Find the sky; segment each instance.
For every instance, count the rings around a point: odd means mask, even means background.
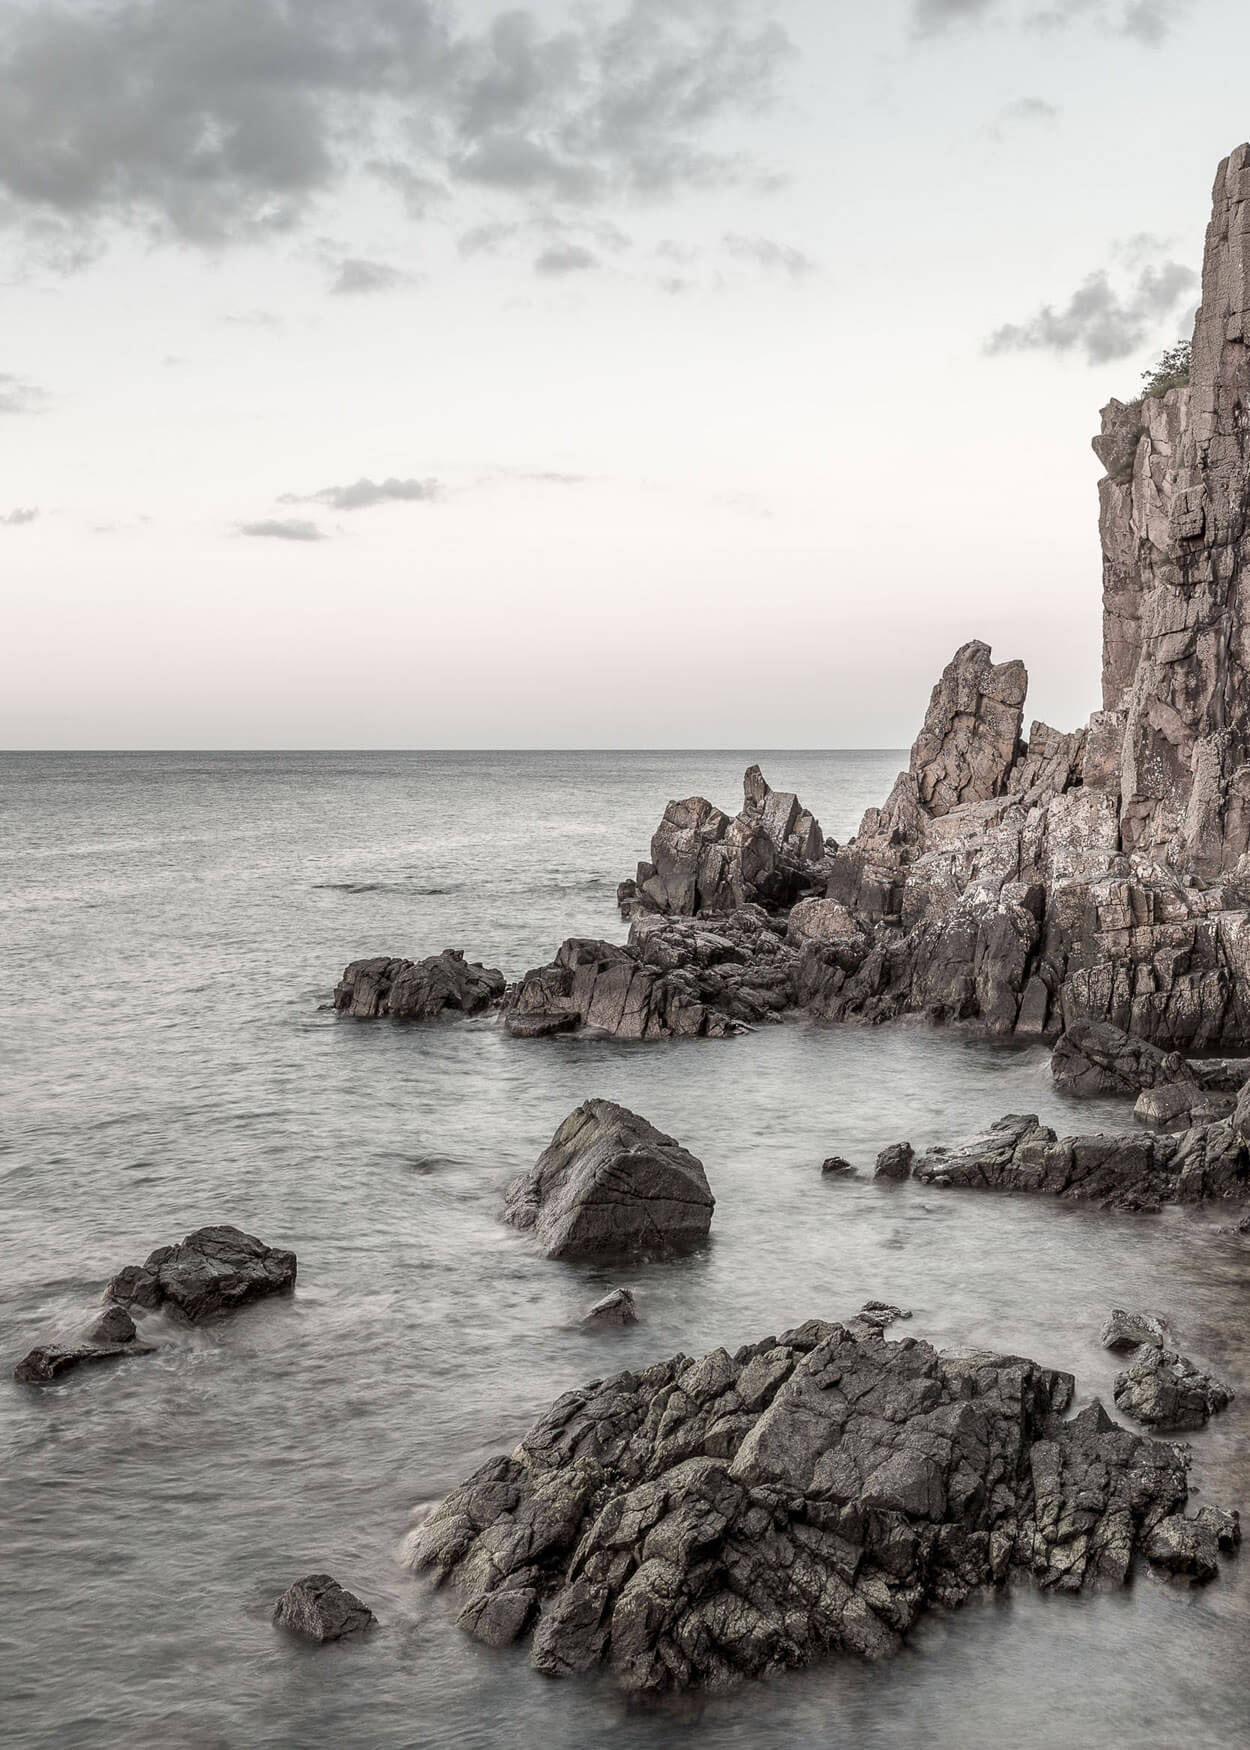
[[[915,736],[934,680],[959,643],[977,636],[1030,669],[1027,714],[1069,729],[1099,706],[1100,574],[1094,434],[1107,399],[1132,399],[1151,360],[1191,329],[1215,166],[1250,133],[1250,7],[1232,0],[533,0],[0,0],[0,747],[903,747]]]

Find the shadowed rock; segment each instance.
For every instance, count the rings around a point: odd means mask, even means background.
[[[1127,1312],[1121,1309],[1112,1309],[1100,1332],[1100,1341],[1103,1347],[1114,1351],[1131,1349],[1146,1345],[1162,1349],[1167,1339],[1167,1329],[1164,1321],[1157,1315]]]
[[[618,1288],[611,1291],[591,1306],[584,1316],[583,1323],[604,1327],[621,1327],[638,1323],[638,1317],[634,1294],[628,1288]]]
[[[1142,1424],[1168,1431],[1184,1431],[1204,1427],[1211,1415],[1224,1409],[1234,1396],[1232,1390],[1171,1349],[1144,1344],[1136,1362],[1115,1381],[1114,1398],[1117,1408]]]
[[[146,1355],[154,1352],[154,1346],[133,1341],[125,1342],[102,1342],[68,1346],[46,1345],[33,1348],[14,1368],[14,1378],[20,1383],[43,1385],[52,1383],[67,1373],[85,1365],[115,1360],[128,1356]]]
[[[178,1244],[153,1250],[143,1265],[130,1265],[116,1275],[106,1287],[106,1298],[125,1306],[167,1310],[195,1324],[271,1295],[290,1293],[294,1288],[297,1266],[294,1252],[268,1246],[265,1242],[234,1227],[225,1225],[199,1229]]]
[[[282,1627],[319,1642],[333,1641],[362,1633],[376,1623],[375,1615],[357,1596],[343,1588],[329,1574],[312,1574],[291,1586],[277,1601],[273,1610],[273,1620]]]
[[[349,963],[334,993],[334,1008],[362,1019],[386,1016],[399,1020],[431,1021],[448,1012],[474,1015],[504,996],[506,982],[500,972],[465,960],[462,950],[448,948],[440,954],[417,962],[380,956]]]
[[[644,1119],[613,1102],[595,1099],[582,1104],[563,1122],[531,1171],[513,1180],[506,1190],[504,1220],[532,1233],[546,1256],[642,1255],[690,1247],[707,1237],[715,1201],[700,1161]]]
[[[907,1140],[885,1147],[877,1156],[874,1171],[874,1178],[900,1181],[907,1179],[910,1175],[915,1152],[912,1145]]]
[[[1073,1397],[1072,1377],[1019,1358],[990,1354],[943,1355],[915,1339],[887,1342],[870,1314],[840,1326],[817,1321],[729,1353],[677,1357],[564,1394],[507,1455],[490,1460],[445,1500],[415,1540],[414,1564],[459,1590],[461,1626],[492,1646],[532,1633],[531,1663],[554,1677],[603,1666],[628,1691],[723,1686],[841,1652],[877,1659],[897,1651],[915,1620],[931,1605],[953,1605],[1019,1571],[1044,1587],[1067,1591],[1127,1581],[1137,1549],[1187,1500],[1184,1451],[1113,1426],[1097,1403],[1070,1423],[1059,1419]]]

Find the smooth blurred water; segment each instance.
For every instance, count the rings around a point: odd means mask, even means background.
[[[1109,1394],[1117,1364],[1096,1339],[1111,1304],[1157,1308],[1241,1396],[1193,1442],[1198,1498],[1250,1508],[1248,1243],[1215,1231],[1221,1211],[1118,1216],[1036,1200],[820,1179],[820,1160],[834,1151],[866,1165],[885,1142],[950,1140],[1007,1111],[1032,1110],[1067,1129],[1128,1121],[1124,1108],[1062,1102],[1040,1049],[993,1048],[956,1030],[825,1028],[797,1021],[730,1042],[513,1041],[487,1020],[415,1030],[338,1018],[325,1005],[342,964],[365,952],[421,954],[456,944],[515,978],[572,934],[623,936],[613,901],[669,798],[699,791],[734,807],[750,753],[0,756],[0,1570],[0,1738],[16,1746],[521,1746],[877,1747],[1243,1746],[1250,1658],[1250,1555],[1201,1593],[1143,1577],[1125,1594],[1073,1601],[1014,1593],[925,1622],[904,1655],[884,1668],[839,1663],[674,1711],[629,1707],[598,1679],[554,1684],[530,1671],[523,1650],[491,1654],[453,1628],[454,1605],[401,1566],[412,1513],[515,1439],[556,1394],[583,1380],[671,1353],[753,1340],[810,1316],[848,1316],[870,1295],[914,1308],[911,1332],[944,1344],[991,1344],[1074,1370],[1082,1397]],[[542,1260],[497,1220],[504,1181],[533,1160],[569,1108],[597,1093],[632,1105],[700,1154],[719,1202],[709,1245],[695,1256],[614,1274]],[[157,1356],[85,1373],[42,1392],[14,1385],[7,1368],[33,1343],[74,1329],[112,1270],[208,1221],[232,1221],[299,1252],[298,1294],[205,1329],[165,1329]],[[840,838],[890,788],[899,754],[799,752],[762,757],[772,783],[794,788]],[[294,1577],[324,1567],[371,1602],[384,1626],[361,1644],[311,1650],[271,1628],[269,1604]],[[616,1280],[636,1288],[643,1322],[624,1333],[581,1330],[578,1315]]]

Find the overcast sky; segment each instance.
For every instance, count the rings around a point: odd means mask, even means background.
[[[896,746],[912,740],[935,676],[959,642],[977,635],[1030,668],[1029,712],[1069,728],[1099,704],[1098,407],[1136,392],[1144,365],[1190,327],[1216,162],[1250,133],[1247,0],[540,0],[509,10],[483,0],[0,0],[0,745],[13,747],[272,746]]]

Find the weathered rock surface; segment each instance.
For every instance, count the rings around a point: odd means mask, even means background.
[[[1104,1348],[1115,1351],[1138,1348],[1145,1345],[1161,1349],[1169,1339],[1165,1321],[1157,1315],[1146,1313],[1135,1313],[1113,1308],[1100,1332],[1100,1340]]]
[[[900,1181],[907,1179],[910,1175],[915,1152],[911,1143],[906,1140],[888,1146],[879,1153],[876,1159],[874,1174],[874,1178]]]
[[[413,1563],[459,1589],[461,1626],[493,1647],[532,1633],[531,1660],[540,1671],[561,1676],[604,1664],[626,1690],[654,1691],[762,1677],[834,1652],[887,1657],[926,1607],[953,1604],[1020,1571],[1042,1586],[1071,1592],[1128,1579],[1135,1553],[1187,1500],[1184,1451],[1114,1427],[1098,1404],[1065,1423],[1073,1379],[1027,1360],[990,1354],[944,1355],[918,1340],[887,1341],[871,1317],[840,1325],[814,1320],[779,1337],[693,1360],[683,1355],[567,1393],[508,1455],[489,1461],[448,1497],[419,1533]]]
[[[793,793],[772,790],[756,764],[745,772],[743,810],[732,819],[701,796],[670,802],[651,843],[651,860],[639,864],[635,878],[621,883],[617,896],[624,916],[652,911],[676,915],[731,912],[745,905],[790,906],[804,893],[824,888],[826,843],[818,822]]]
[[[785,941],[785,923],[771,918],[758,906],[745,906],[732,913],[698,918],[640,917],[632,924],[627,945],[575,938],[565,941],[551,964],[528,972],[508,993],[503,1025],[514,1035],[529,1038],[581,1029],[631,1039],[708,1036],[724,1037],[777,1018],[794,1003],[797,954]]]
[[[195,1324],[271,1295],[290,1293],[294,1288],[297,1264],[294,1252],[273,1247],[235,1227],[226,1225],[200,1228],[175,1246],[161,1247],[151,1253],[143,1265],[127,1266],[108,1283],[105,1298],[125,1307],[134,1306],[149,1310],[163,1309]]]
[[[1145,1425],[1167,1431],[1183,1431],[1203,1427],[1211,1415],[1225,1408],[1234,1395],[1230,1388],[1195,1366],[1192,1361],[1165,1347],[1145,1344],[1132,1366],[1118,1376],[1114,1388],[1114,1400],[1120,1411]]]
[[[822,1176],[838,1178],[857,1177],[857,1169],[843,1157],[837,1156],[831,1156],[823,1160],[821,1168]]]
[[[151,1354],[154,1350],[153,1345],[132,1341],[95,1341],[74,1345],[42,1345],[33,1349],[15,1365],[14,1378],[21,1383],[42,1385],[52,1383],[67,1373],[84,1366],[131,1356]]]
[[[690,1247],[706,1238],[715,1204],[702,1164],[680,1144],[625,1107],[596,1098],[581,1105],[565,1119],[531,1171],[511,1181],[506,1192],[504,1219],[514,1226],[532,1233],[546,1256],[572,1258],[606,1254],[636,1256]]]
[[[319,1573],[310,1575],[292,1585],[273,1606],[273,1621],[283,1627],[319,1642],[334,1641],[362,1633],[376,1623],[376,1616],[357,1596],[342,1587],[329,1574]]]
[[[1019,660],[994,666],[988,646],[974,639],[957,651],[935,686],[923,726],[911,752],[909,772],[916,780],[919,801],[936,818],[965,803],[989,800],[1004,794],[1021,748],[1022,709],[1027,689],[1027,672]]]
[[[627,1288],[618,1288],[611,1291],[591,1306],[584,1317],[583,1323],[604,1327],[621,1327],[631,1325],[638,1322],[635,1297],[632,1291]]]
[[[348,965],[334,991],[334,1008],[362,1019],[386,1016],[399,1020],[432,1021],[447,1012],[475,1015],[503,997],[506,982],[499,971],[465,961],[463,950],[445,949],[441,954],[418,961],[381,957],[359,960]]]
[[[918,1159],[913,1174],[918,1181],[940,1187],[984,1188],[1048,1194],[1127,1209],[1156,1210],[1165,1202],[1193,1202],[1250,1195],[1250,1160],[1235,1118],[1178,1134],[1155,1132],[1059,1137],[1033,1115],[1009,1115],[958,1147],[934,1146]]]

